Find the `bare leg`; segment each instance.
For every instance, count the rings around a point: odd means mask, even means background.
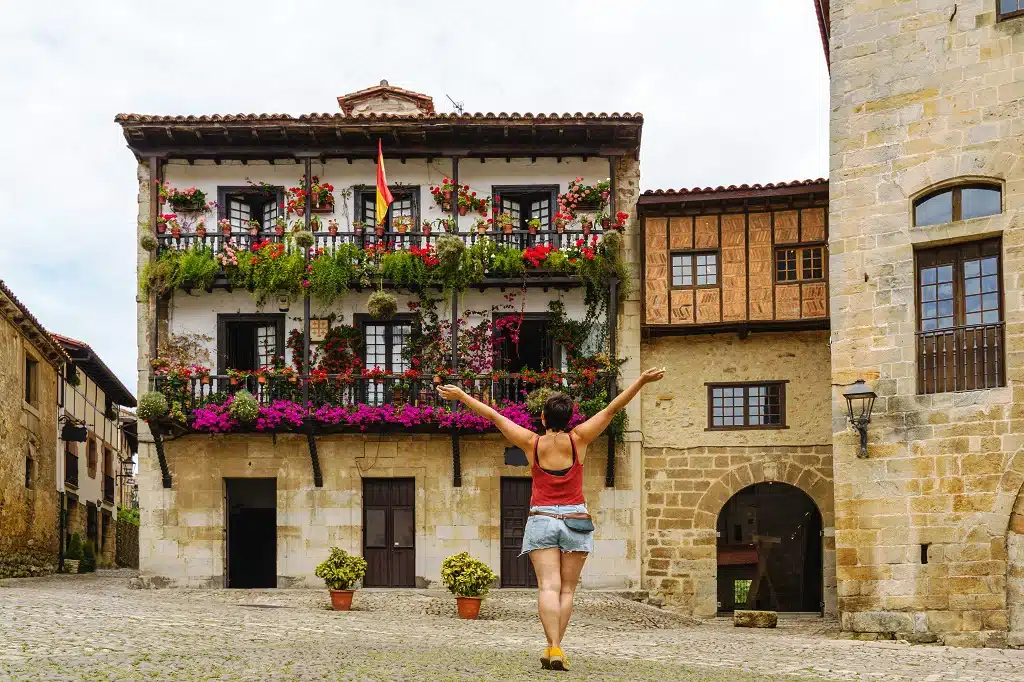
[[[561,561],[560,582],[559,641],[563,638],[572,613],[574,596],[582,569],[588,556],[587,552],[567,552],[562,555]]]
[[[538,581],[538,612],[548,643],[548,647],[559,647],[561,641],[560,618],[561,560],[561,550],[557,548],[536,549],[529,553]]]

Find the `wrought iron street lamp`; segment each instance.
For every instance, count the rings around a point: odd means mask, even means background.
[[[870,422],[873,405],[877,396],[866,384],[863,379],[858,379],[851,388],[843,393],[847,403],[849,421],[860,434],[860,448],[859,457],[864,458],[868,457],[867,444],[867,427]]]

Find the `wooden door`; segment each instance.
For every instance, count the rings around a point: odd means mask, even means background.
[[[368,566],[364,581],[365,587],[415,587],[415,479],[363,479],[363,553]]]
[[[528,555],[520,556],[532,491],[532,481],[528,478],[501,478],[501,587],[537,587],[537,579]]]

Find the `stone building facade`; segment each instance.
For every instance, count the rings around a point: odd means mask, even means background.
[[[503,585],[532,584],[525,557],[518,559],[517,536],[525,519],[529,472],[506,453],[507,443],[497,435],[459,435],[422,428],[418,434],[375,428],[345,433],[315,431],[312,435],[240,433],[214,436],[141,428],[138,482],[141,512],[140,569],[144,580],[157,585],[242,586],[250,577],[234,572],[247,561],[234,554],[232,525],[243,511],[265,513],[272,574],[255,577],[262,586],[321,586],[312,571],[334,545],[371,559],[366,585],[412,586],[439,582],[441,560],[464,550],[492,566]],[[166,244],[168,235],[154,234],[154,216],[167,210],[156,206],[154,179],[177,188],[198,187],[211,198],[252,185],[286,188],[299,184],[305,158],[312,157],[313,173],[336,188],[334,210],[320,217],[340,222],[339,239],[362,241],[355,222],[365,220],[364,192],[373,190],[378,134],[382,139],[388,181],[396,197],[411,200],[417,241],[420,221],[447,218],[427,190],[448,175],[481,195],[525,196],[539,188],[552,192],[540,231],[554,244],[555,194],[579,176],[589,183],[609,178],[613,210],[632,215],[639,192],[639,116],[512,116],[437,114],[429,97],[384,84],[339,98],[342,113],[273,121],[258,115],[231,124],[246,136],[260,134],[246,145],[238,138],[209,137],[222,124],[201,116],[187,119],[124,115],[117,117],[139,162],[139,237],[154,236]],[[304,328],[303,302],[257,304],[249,293],[218,284],[210,290],[139,298],[139,386],[142,393],[155,386],[151,362],[166,339],[193,333],[207,337],[198,344],[216,367],[213,387],[229,390],[224,370],[232,368],[224,324],[242,317],[266,320],[282,338]],[[592,445],[586,463],[586,495],[597,521],[595,553],[582,577],[587,586],[632,587],[640,582],[640,470],[639,407],[631,407],[632,427],[612,449],[605,438]],[[488,310],[512,290],[525,319],[540,320],[552,299],[561,300],[570,317],[582,317],[585,301],[578,282],[487,283],[458,294],[457,310]],[[639,372],[639,288],[634,285],[614,312],[617,355],[626,358],[619,380],[631,381]],[[335,315],[338,322],[364,324],[370,290],[351,289],[329,306],[311,301],[312,319]],[[376,522],[384,523],[379,537],[394,545],[392,576],[375,574]],[[639,245],[632,220],[622,233],[621,257],[635,272]],[[457,216],[459,232],[469,244],[473,215]],[[400,313],[418,296],[397,290]],[[139,249],[140,273],[155,256]],[[241,492],[238,482],[267,489]],[[296,350],[280,348],[289,365]],[[522,574],[508,575],[504,569],[513,563]],[[333,239],[321,227],[317,239]],[[447,301],[439,314],[451,318]]]
[[[644,520],[643,537],[644,587],[662,593],[670,603],[704,617],[748,605],[780,610],[836,613],[834,522],[827,316],[827,182],[820,180],[774,186],[645,192],[639,200],[644,269],[643,366],[667,368],[666,378],[642,398]]]
[[[59,547],[57,475],[55,465],[58,448],[58,376],[67,360],[66,354],[32,314],[0,280],[0,576],[32,574],[56,568]]]
[[[831,69],[831,158],[830,247],[836,554],[839,608],[844,630],[942,641],[952,645],[1024,646],[1024,388],[1024,280],[1023,166],[1024,20],[1015,1],[969,0],[956,3],[834,1],[824,4]],[[865,379],[878,396],[868,431],[867,457],[858,457],[858,436],[848,428],[842,391],[857,379]]]

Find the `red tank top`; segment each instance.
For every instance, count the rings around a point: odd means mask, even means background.
[[[572,465],[564,475],[553,475],[540,467],[538,454],[539,436],[535,442],[534,449],[534,459],[531,472],[532,476],[532,488],[531,507],[541,506],[585,504],[585,499],[583,491],[583,466],[578,457],[575,443],[570,433],[569,436],[573,458]]]

